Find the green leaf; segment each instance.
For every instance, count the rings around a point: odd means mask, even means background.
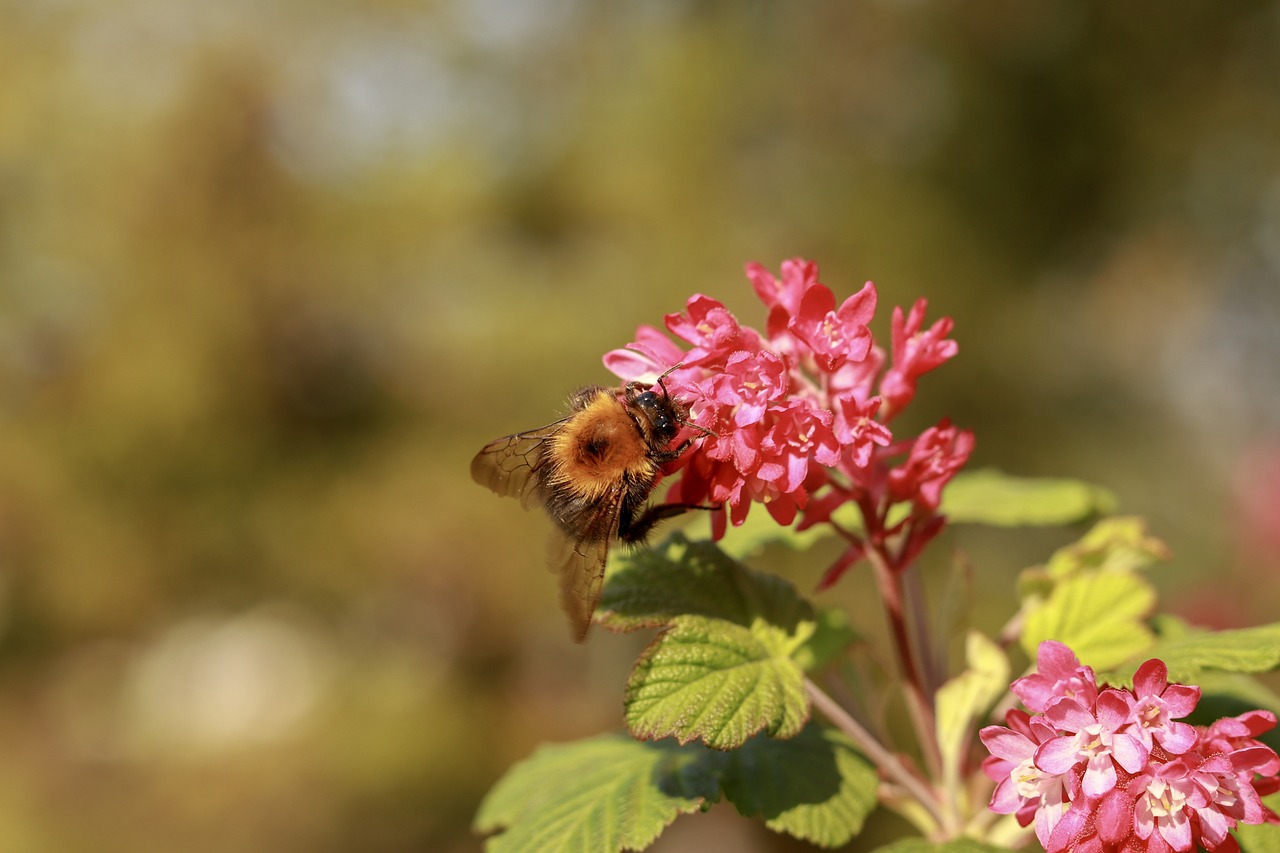
[[[1280,714],[1280,695],[1256,679],[1244,674],[1212,671],[1203,671],[1192,681],[1202,689],[1202,698],[1196,709],[1196,715],[1207,715],[1211,720],[1226,716],[1233,716],[1255,709],[1264,709]]]
[[[1273,670],[1280,666],[1280,623],[1245,629],[1214,632],[1195,629],[1176,617],[1158,616],[1151,621],[1160,639],[1140,656],[1144,659],[1159,658],[1168,666],[1170,681],[1197,685],[1202,689],[1203,697],[1196,711],[1198,716],[1230,716],[1258,707],[1280,712],[1280,696],[1247,674]],[[1137,660],[1130,660],[1125,669],[1098,672],[1100,679],[1113,686],[1130,687]]]
[[[961,839],[945,842],[930,842],[920,838],[906,838],[886,846],[878,848],[876,853],[1009,853],[1007,848],[985,844],[971,839]]]
[[[1094,570],[1073,575],[1056,584],[1046,600],[1037,606],[1029,607],[1021,638],[1022,646],[1030,658],[1034,660],[1037,647],[1044,640],[1055,639],[1069,646],[1082,662],[1100,671],[1112,668],[1149,649],[1153,642],[1153,634],[1141,621],[1154,607],[1156,597],[1154,589],[1141,577],[1132,573]]]
[[[998,645],[976,631],[971,631],[966,638],[966,654],[967,670],[947,682],[939,689],[936,699],[936,729],[944,766],[944,779],[949,790],[960,791],[960,769],[970,744],[975,719],[984,714],[1009,687],[1009,662]]]
[[[824,847],[842,847],[861,831],[864,821],[877,804],[878,772],[839,731],[811,724],[792,740],[779,741],[764,737],[751,738],[742,748],[722,756],[724,796],[745,816],[761,815],[769,828]]]
[[[1082,661],[1099,671],[1109,670],[1152,648],[1154,633],[1143,621],[1155,605],[1155,591],[1137,571],[1168,553],[1163,543],[1147,535],[1144,522],[1138,518],[1120,517],[1102,520],[1077,542],[1055,552],[1045,567],[1025,571],[1019,583],[1023,601],[1022,647],[1033,660],[1039,643],[1051,638],[1069,645]]]
[[[794,635],[757,618],[749,627],[700,616],[679,616],[643,653],[629,676],[624,704],[626,724],[637,738],[675,737],[681,744],[697,738],[716,749],[731,749],[741,746],[748,737],[762,730],[775,737],[790,738],[800,731],[809,716],[809,702],[803,688],[803,672],[791,655],[813,633],[813,622],[802,623]]]
[[[1202,669],[1212,669],[1238,673],[1259,673],[1273,670],[1280,666],[1280,622],[1246,629],[1193,633],[1157,646],[1151,653],[1151,657],[1158,657],[1168,665],[1170,681],[1194,680]]]
[[[827,665],[861,637],[851,624],[847,610],[839,608],[826,608],[818,611],[816,618],[816,629],[813,634],[792,656],[804,672],[812,672]]]
[[[692,542],[677,532],[653,549],[633,553],[624,560],[622,567],[607,578],[597,616],[601,623],[618,631],[668,624],[680,615],[698,614],[749,627],[758,618],[792,633],[802,621],[813,621],[813,609],[789,582],[776,576],[752,571],[724,553],[713,542]]]
[[[700,810],[706,801],[720,798],[714,775],[699,766],[705,752],[671,744],[640,743],[620,734],[611,734],[569,744],[542,746],[534,755],[511,768],[483,800],[474,822],[474,830],[481,833],[501,832],[488,840],[485,848],[492,853],[554,850],[569,853],[594,853],[644,849],[680,814]]]
[[[953,523],[976,523],[1000,526],[1044,526],[1069,524],[1114,511],[1116,502],[1113,494],[1103,488],[1071,479],[1012,477],[993,468],[957,474],[944,491],[940,510]]]

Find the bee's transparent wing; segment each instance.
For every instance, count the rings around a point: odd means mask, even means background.
[[[475,482],[490,489],[499,495],[518,498],[526,509],[541,503],[541,478],[537,476],[548,460],[547,452],[551,440],[565,422],[561,420],[542,428],[497,439],[484,447],[471,461],[471,474]]]
[[[576,643],[584,639],[601,596],[610,544],[616,535],[624,490],[619,486],[589,508],[576,526],[572,535],[557,526],[548,545],[548,566],[559,574],[560,603],[570,622],[571,634]]]

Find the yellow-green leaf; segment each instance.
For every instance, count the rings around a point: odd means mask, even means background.
[[[950,790],[959,791],[960,768],[970,743],[975,720],[986,712],[1009,687],[1009,663],[1003,651],[995,643],[976,631],[971,631],[966,638],[966,670],[943,685],[936,695],[936,730],[943,761],[944,779]]]
[[[715,775],[698,769],[704,752],[675,745],[638,742],[624,735],[610,734],[578,742],[540,747],[531,757],[512,767],[484,799],[474,821],[475,832],[496,834],[485,843],[488,853],[519,853],[552,850],[568,853],[610,853],[647,848],[678,815],[699,810],[706,801],[720,798]]]
[[[684,616],[674,619],[671,628],[660,635],[641,656],[629,677],[624,705],[627,726],[637,738],[675,737],[681,744],[696,739],[716,749],[731,749],[742,745],[750,736],[762,730],[775,737],[788,738],[799,732],[809,717],[809,700],[803,689],[803,671],[791,655],[812,634],[813,622],[803,623],[795,635],[757,619],[750,627],[700,616]]]
[[[1132,573],[1094,570],[1073,575],[1056,584],[1046,600],[1028,610],[1020,642],[1028,656],[1034,660],[1037,647],[1044,640],[1058,640],[1071,648],[1082,662],[1098,670],[1110,669],[1150,648],[1154,639],[1151,630],[1142,622],[1155,605],[1155,590],[1140,576]]]
[[[1016,477],[991,468],[957,474],[944,491],[940,510],[954,523],[977,523],[1001,526],[1043,526],[1069,524],[1114,511],[1116,502],[1113,494],[1103,488],[1072,479]]]

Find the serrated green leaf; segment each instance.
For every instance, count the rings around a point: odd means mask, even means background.
[[[1151,656],[1160,658],[1168,665],[1170,679],[1174,681],[1194,680],[1204,668],[1239,673],[1259,673],[1273,670],[1280,666],[1280,622],[1247,629],[1192,633],[1175,640],[1162,643],[1152,650]]]
[[[1114,667],[1151,648],[1154,637],[1142,621],[1155,605],[1155,590],[1140,576],[1125,572],[1092,570],[1071,575],[1058,583],[1045,601],[1027,612],[1021,639],[1023,650],[1034,660],[1037,646],[1044,640],[1055,639],[1069,646],[1082,662],[1100,671]]]
[[[1113,512],[1116,502],[1113,494],[1101,487],[1069,479],[1015,477],[992,468],[957,474],[944,490],[940,511],[953,523],[976,523],[1000,526],[1044,526],[1070,524],[1092,517]]]
[[[720,798],[714,774],[697,771],[705,752],[668,743],[642,743],[620,734],[610,734],[578,742],[540,747],[531,757],[512,767],[484,799],[474,821],[473,830],[482,833],[500,832],[485,843],[489,853],[521,853],[550,850],[568,853],[594,853],[644,849],[680,814],[699,810],[705,801]]]
[[[801,621],[813,621],[813,608],[789,582],[776,576],[752,571],[724,553],[713,542],[692,542],[677,532],[655,548],[628,555],[621,567],[607,578],[597,616],[601,623],[618,631],[667,624],[680,615],[694,614],[712,617],[747,627],[760,618],[791,633]]]
[[[838,731],[811,724],[791,740],[783,741],[757,736],[747,741],[742,748],[723,755],[723,792],[743,816],[762,816],[769,828],[824,847],[842,846],[859,833],[867,816],[877,806],[878,774],[872,765]]]
[[[1009,687],[1009,663],[1003,651],[995,643],[976,631],[971,631],[966,638],[966,671],[948,681],[939,689],[936,698],[936,729],[943,762],[944,778],[948,790],[958,792],[963,788],[960,784],[960,768],[967,755],[975,720],[986,712]]]
[[[816,617],[816,629],[813,634],[796,652],[793,657],[802,670],[808,673],[825,666],[842,653],[862,636],[852,627],[847,610],[836,608],[827,608],[818,611]]]
[[[1008,853],[1007,848],[990,845],[969,839],[958,839],[946,842],[931,842],[918,838],[907,838],[877,849],[876,853]]]
[[[629,677],[624,703],[626,724],[636,738],[675,737],[681,744],[697,738],[715,749],[731,749],[741,746],[750,736],[762,730],[775,737],[790,738],[800,731],[809,716],[809,700],[803,689],[803,672],[791,655],[811,635],[813,623],[802,623],[794,636],[757,618],[749,627],[699,616],[681,616],[644,651]]]
[[[1280,695],[1246,674],[1275,669],[1279,661],[1280,624],[1214,633],[1195,628],[1177,617],[1161,614],[1152,618],[1151,624],[1158,638],[1155,644],[1141,655],[1142,659],[1159,658],[1167,663],[1170,681],[1200,686],[1203,695],[1194,715],[1206,721],[1262,707],[1280,714]],[[1132,686],[1134,670],[1139,660],[1128,661],[1125,668],[1098,672],[1099,680],[1113,686],[1127,688]]]

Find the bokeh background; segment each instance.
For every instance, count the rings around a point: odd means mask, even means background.
[[[542,558],[543,520],[472,485],[467,460],[489,438],[551,421],[574,386],[609,381],[599,357],[700,290],[723,299],[747,324],[764,322],[740,268],[810,256],[842,297],[872,278],[880,287],[882,340],[889,306],[929,296],[932,316],[953,315],[962,355],[923,384],[911,427],[948,415],[978,433],[974,464],[1101,482],[1170,544],[1175,559],[1154,574],[1167,608],[1202,625],[1244,625],[1277,619],[1280,562],[1280,4],[882,1],[851,3],[499,0],[329,2],[0,0],[0,849],[19,851],[218,851],[478,851],[467,826],[485,789],[537,744],[617,728],[625,669],[643,639],[596,632],[584,647],[570,644]],[[994,631],[1012,603],[1013,574],[1080,532],[953,530],[945,546],[971,566],[980,625]],[[724,807],[676,822],[658,850],[795,850]],[[865,600],[870,588],[856,572],[823,603]],[[823,567],[794,556],[780,568],[806,587]]]

